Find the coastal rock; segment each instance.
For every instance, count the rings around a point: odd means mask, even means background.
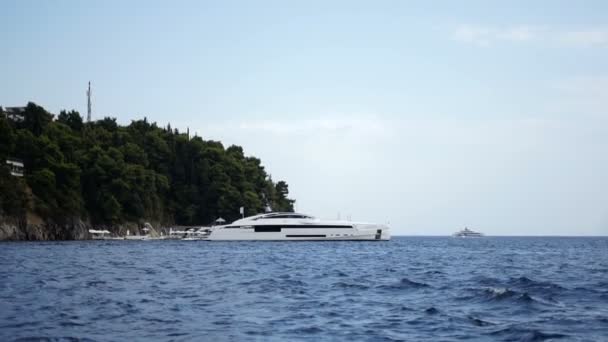
[[[0,216],[0,241],[7,240],[45,241],[56,240],[85,240],[90,239],[89,229],[108,229],[113,235],[120,236],[126,236],[128,231],[130,235],[143,235],[147,234],[153,237],[160,236],[160,232],[162,231],[160,223],[156,222],[150,223],[146,222],[142,223],[125,223],[112,226],[93,226],[90,223],[79,218],[69,218],[65,219],[60,222],[49,220],[45,220],[34,214],[29,213],[20,218],[16,218]],[[143,231],[145,227],[148,231]]]
[[[15,222],[0,222],[0,241],[3,240],[23,240],[22,236],[23,234],[22,230],[21,230]]]
[[[77,240],[88,239],[88,230],[91,226],[79,219],[72,219],[62,223],[38,220],[29,221],[23,220],[14,220],[3,218],[0,221],[0,240],[32,240],[36,241],[55,240]]]

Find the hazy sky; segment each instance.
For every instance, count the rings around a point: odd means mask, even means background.
[[[324,218],[350,217],[354,220],[389,222],[396,234],[448,234],[466,226],[491,234],[608,235],[608,2],[604,1],[244,1],[5,1],[0,2],[0,106],[17,106],[32,100],[55,113],[64,108],[86,113],[85,86],[90,79],[94,87],[94,118],[113,116],[123,123],[146,116],[152,121],[194,131],[205,138],[243,146],[246,153],[260,157],[274,180],[285,179],[297,204],[297,210]]]

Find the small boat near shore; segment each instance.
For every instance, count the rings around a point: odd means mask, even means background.
[[[454,237],[466,238],[471,237],[482,237],[485,235],[484,234],[468,229],[468,227],[465,227],[464,229],[457,232],[452,235]]]
[[[107,230],[101,230],[89,229],[88,231],[91,235],[91,239],[96,240],[124,240],[124,237],[111,236],[111,232]]]
[[[176,235],[181,236],[181,241],[188,241],[207,240],[211,232],[211,227],[202,227],[198,228],[191,228],[184,231],[175,231],[171,230],[169,235],[174,236]]]
[[[167,234],[166,239],[173,240],[191,241],[200,240],[207,240],[213,227],[204,226],[186,227],[170,227],[168,235]]]
[[[167,239],[167,236],[163,235],[161,231],[161,236],[152,236],[147,233],[151,230],[147,228],[143,228],[144,234],[142,235],[131,235],[129,230],[127,230],[127,235],[123,236],[115,235],[113,236],[111,232],[107,230],[103,230],[89,229],[88,232],[90,235],[92,240],[126,240],[139,241],[160,240]]]

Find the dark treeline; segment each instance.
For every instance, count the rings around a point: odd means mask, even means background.
[[[244,156],[243,149],[238,146],[224,147],[220,142],[193,138],[170,127],[159,127],[145,119],[131,122],[127,127],[118,125],[115,118],[111,118],[85,123],[79,113],[62,111],[56,118],[41,107],[29,102],[22,121],[12,120],[0,114],[0,209],[5,216],[21,217],[28,212],[33,212],[45,219],[61,220],[78,217],[96,224],[109,225],[146,220],[167,224],[193,225],[209,223],[221,216],[229,221],[240,217],[239,207],[244,206],[247,215],[263,212],[268,205],[275,211],[293,211],[293,200],[288,198],[288,185],[283,181],[274,183],[257,158]],[[20,158],[25,163],[25,178],[12,177],[3,161],[8,157]]]

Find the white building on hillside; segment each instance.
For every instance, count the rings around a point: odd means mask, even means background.
[[[24,165],[22,161],[17,159],[12,158],[14,159],[7,159],[6,162],[10,170],[11,175],[18,177],[23,177],[24,173]]]

